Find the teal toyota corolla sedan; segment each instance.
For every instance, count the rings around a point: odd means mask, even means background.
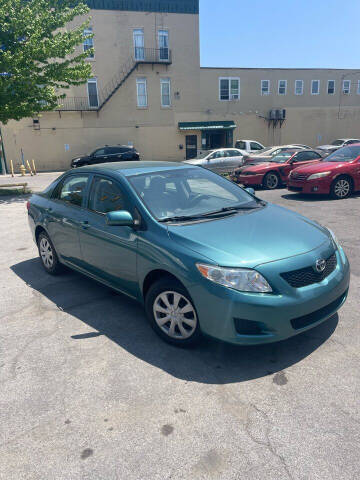
[[[120,162],[79,168],[65,173],[40,194],[33,195],[28,203],[28,218],[43,266],[49,274],[58,274],[64,265],[84,274],[143,303],[152,327],[164,340],[177,345],[188,345],[197,342],[202,334],[235,344],[245,345],[266,343],[285,339],[318,325],[334,314],[346,300],[349,284],[349,264],[345,253],[330,230],[296,213],[261,200],[254,195],[216,174],[200,167],[168,162]]]

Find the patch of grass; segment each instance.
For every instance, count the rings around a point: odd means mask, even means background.
[[[27,195],[31,193],[32,193],[30,189],[26,188],[25,194],[23,187],[15,187],[13,188],[0,188],[0,196],[16,196]]]

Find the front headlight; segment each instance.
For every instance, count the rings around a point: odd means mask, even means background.
[[[341,246],[337,238],[332,230],[326,227],[325,227],[328,231],[329,232],[332,239],[334,243],[337,248],[341,248]]]
[[[227,268],[203,264],[196,264],[197,267],[202,276],[211,281],[236,290],[246,292],[269,293],[273,291],[266,279],[261,274],[254,270],[238,268]]]
[[[313,174],[308,177],[308,180],[311,180],[321,178],[329,175],[330,173],[331,175],[331,171],[327,171],[325,172],[324,172]]]

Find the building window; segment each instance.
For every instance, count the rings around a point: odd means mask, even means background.
[[[97,108],[99,105],[98,95],[97,78],[92,78],[88,80],[87,85],[88,96],[89,106],[91,108]]]
[[[357,87],[357,94],[360,95],[360,80],[358,80]]]
[[[134,56],[135,60],[140,61],[144,60],[145,58],[144,37],[144,30],[142,29],[134,29],[133,32],[134,52]]]
[[[302,80],[296,80],[295,83],[295,95],[303,95],[304,83],[304,81]]]
[[[225,101],[240,100],[240,78],[224,77],[219,79],[219,97],[221,101]]]
[[[278,95],[286,95],[287,87],[287,80],[279,80],[278,83]]]
[[[89,38],[85,38],[83,42],[83,51],[86,52],[94,47],[93,37]],[[83,36],[86,37],[89,35],[92,35],[93,33],[92,27],[89,27],[83,31]],[[94,58],[94,52],[89,52],[87,58]]]
[[[168,61],[169,59],[169,35],[168,30],[159,30],[158,33],[158,41],[159,55],[159,59],[163,61]]]
[[[147,82],[146,78],[138,78],[136,79],[137,93],[137,106],[141,108],[144,108],[148,106],[147,91]]]
[[[320,80],[312,80],[311,85],[311,94],[314,95],[318,95],[320,92]]]
[[[170,107],[171,105],[171,83],[170,78],[162,78],[161,80],[160,78],[161,94],[161,103],[162,107]]]
[[[261,80],[261,95],[269,95],[270,93],[270,81],[268,80]]]
[[[346,95],[350,95],[351,91],[351,81],[349,80],[343,80],[342,91],[343,94]]]
[[[327,94],[332,95],[336,94],[335,93],[335,80],[328,80],[327,87]]]

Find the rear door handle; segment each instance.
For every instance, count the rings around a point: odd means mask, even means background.
[[[88,229],[90,226],[88,221],[83,221],[80,223],[82,228],[84,229]]]

